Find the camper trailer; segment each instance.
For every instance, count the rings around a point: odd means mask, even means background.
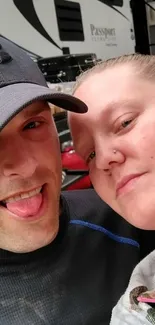
[[[39,0],[28,0],[24,1],[18,0],[1,0],[0,21],[0,34],[4,37],[19,45],[28,52],[35,59],[58,56],[65,54],[69,54],[94,53],[100,59],[105,59],[124,54],[135,52],[135,41],[132,16],[129,0]]]
[[[151,54],[155,55],[155,1],[153,1],[147,0],[145,3],[146,9],[147,25],[148,34],[149,44],[150,54]]]

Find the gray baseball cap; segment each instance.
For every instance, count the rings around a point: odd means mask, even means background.
[[[34,102],[38,100],[46,100],[51,103],[64,109],[67,110],[79,113],[84,113],[87,111],[87,107],[82,101],[77,98],[67,94],[55,92],[52,91],[47,85],[43,75],[39,69],[36,63],[20,48],[16,45],[0,36],[0,132],[10,120],[23,109],[27,106]]]

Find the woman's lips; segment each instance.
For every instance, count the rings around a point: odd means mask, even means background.
[[[121,194],[127,189],[128,185],[130,185],[132,182],[132,184],[138,180],[141,176],[145,174],[146,173],[140,173],[138,174],[132,174],[125,176],[117,183],[116,188],[116,197],[117,197]]]

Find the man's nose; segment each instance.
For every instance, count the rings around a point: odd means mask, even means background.
[[[11,177],[30,178],[35,172],[38,164],[36,159],[34,156],[34,154],[30,148],[29,148],[27,142],[25,145],[24,141],[19,141],[17,142],[15,141],[11,144],[7,145],[7,148],[3,152],[5,156],[4,157],[3,164],[0,166],[3,166],[3,172],[4,176],[9,177]]]

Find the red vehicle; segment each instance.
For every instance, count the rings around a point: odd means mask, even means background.
[[[85,163],[78,155],[75,151],[73,145],[71,141],[67,142],[62,145],[62,151],[61,155],[62,159],[62,163],[63,171],[65,172],[64,176],[64,180],[62,184],[62,189],[72,190],[77,189],[81,189],[90,188],[91,184],[89,176],[88,168]]]
[[[88,168],[84,161],[79,156],[75,151],[73,145],[70,132],[68,127],[67,116],[66,112],[62,110],[62,112],[54,114],[54,118],[59,136],[59,139],[61,147],[61,155],[63,172],[62,173],[62,190],[87,189],[86,188],[92,187],[89,176],[89,173]]]

